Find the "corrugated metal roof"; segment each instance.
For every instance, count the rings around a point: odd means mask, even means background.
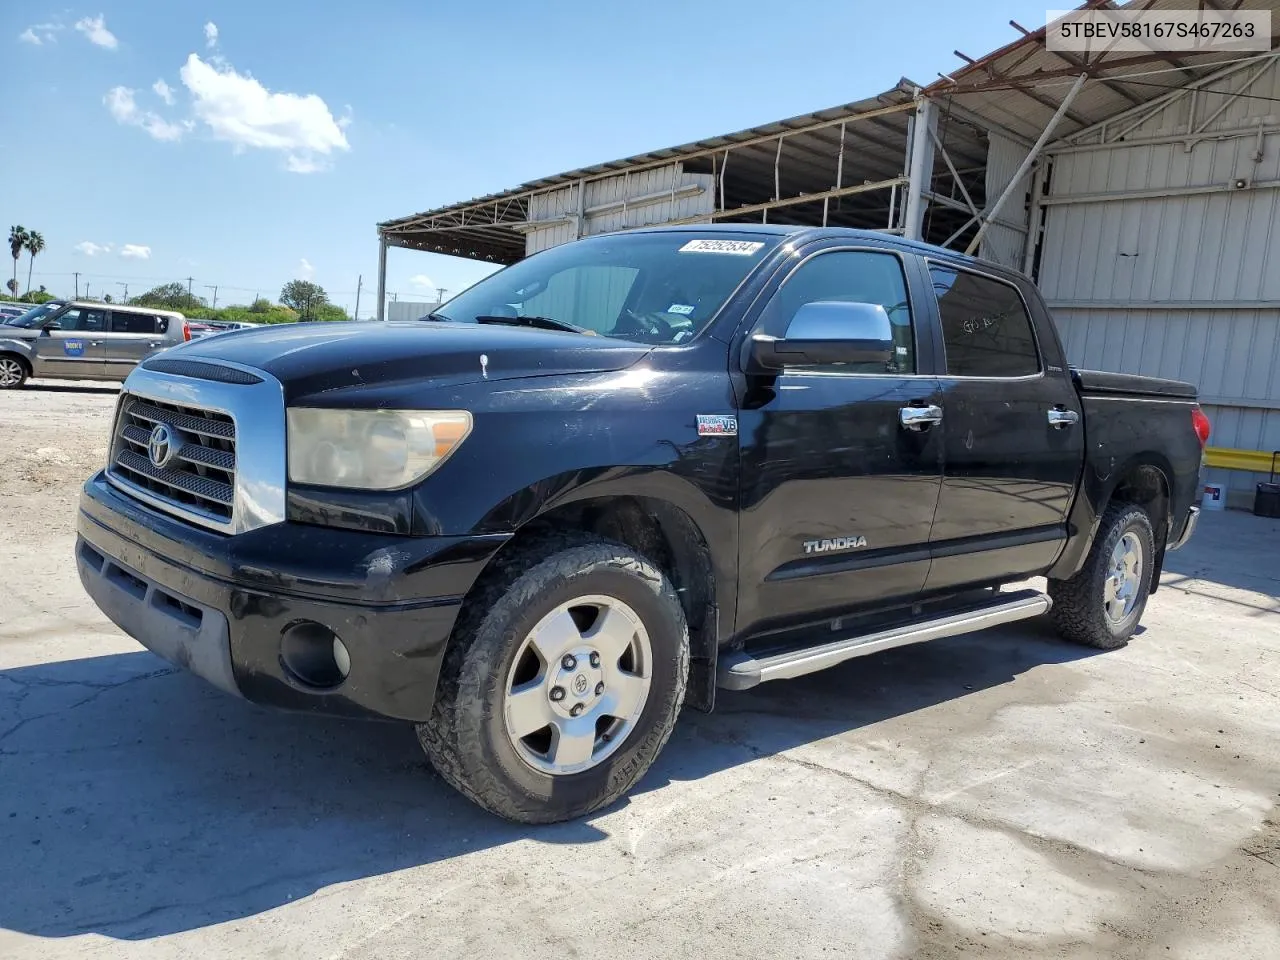
[[[1059,125],[1055,139],[1061,139],[1169,92],[1168,87],[1182,86],[1205,77],[1226,64],[1246,58],[1267,55],[1218,50],[1204,53],[1131,52],[1117,51],[1100,54],[1085,63],[1085,54],[1048,51],[1045,38],[1051,25],[1046,25],[971,63],[949,72],[926,88],[926,94],[944,106],[956,105],[987,121],[1027,139],[1036,139],[1081,72],[1090,77]],[[1117,9],[1139,9],[1152,13],[1189,10],[1187,0],[1146,0],[1120,5],[1092,0],[1078,9],[1112,6]],[[1273,31],[1280,28],[1280,0],[1245,0],[1241,3],[1222,3],[1243,10],[1271,10]]]

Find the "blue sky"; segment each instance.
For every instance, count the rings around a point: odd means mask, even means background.
[[[940,0],[756,2],[559,0],[440,3],[423,0],[373,0],[358,7],[329,0],[229,0],[204,4],[166,0],[103,0],[88,8],[21,0],[0,8],[5,85],[0,163],[0,222],[40,230],[48,247],[35,263],[35,281],[62,295],[72,294],[73,270],[93,293],[137,293],[160,282],[193,276],[193,291],[226,303],[249,301],[256,292],[274,299],[287,280],[309,276],[350,309],[363,273],[362,317],[373,309],[377,259],[376,222],[496,191],[564,170],[752,126],[876,94],[905,76],[923,84],[958,64],[953,49],[976,57],[1015,39],[1010,17],[1030,28],[1044,24],[1046,6],[1031,0]],[[432,286],[457,291],[493,268],[453,258],[392,249],[387,287],[405,299],[429,299]],[[25,255],[18,276],[25,289]]]

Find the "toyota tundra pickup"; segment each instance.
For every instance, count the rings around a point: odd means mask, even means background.
[[[557,246],[491,275],[417,323],[294,324],[194,341],[145,360],[123,384],[104,468],[84,484],[75,552],[83,587],[114,622],[149,649],[233,695],[283,708],[411,722],[440,776],[490,812],[521,822],[553,822],[585,815],[621,797],[645,772],[669,737],[682,705],[711,710],[717,687],[741,691],[883,650],[1046,614],[1068,642],[1118,648],[1134,633],[1168,552],[1186,542],[1195,527],[1197,479],[1209,427],[1191,384],[1071,369],[1042,297],[1022,274],[947,250],[870,232],[780,226],[701,226],[635,230]],[[1045,592],[1017,584],[1044,575]]]

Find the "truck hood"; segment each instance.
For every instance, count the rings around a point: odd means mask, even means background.
[[[221,360],[259,368],[282,382],[288,399],[338,389],[429,378],[438,383],[454,384],[573,373],[609,372],[626,368],[646,355],[652,347],[628,341],[573,333],[501,326],[414,321],[405,323],[369,322],[293,324],[214,335],[164,351],[164,358]]]

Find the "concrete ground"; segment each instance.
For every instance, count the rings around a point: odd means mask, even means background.
[[[1237,513],[1208,514],[1191,546],[1172,558],[1141,634],[1124,650],[1099,654],[1058,643],[1040,621],[886,653],[822,674],[723,697],[715,715],[687,714],[657,765],[630,799],[589,821],[536,830],[498,822],[457,796],[431,774],[409,728],[289,716],[237,702],[172,669],[117,632],[82,595],[70,560],[75,487],[102,459],[114,390],[60,385],[0,396],[0,878],[0,956],[18,958],[149,956],[323,958],[471,957],[646,958],[795,957],[1278,958],[1280,940],[1280,523]]]

